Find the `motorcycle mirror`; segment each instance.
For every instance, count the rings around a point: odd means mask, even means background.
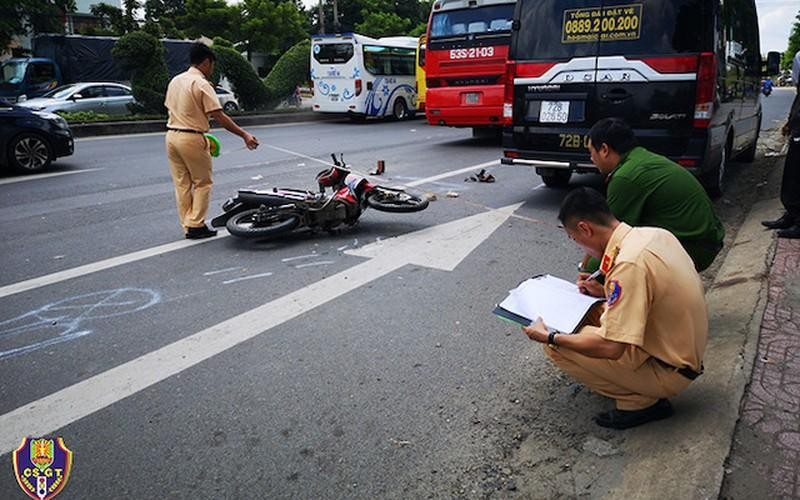
[[[333,161],[334,165],[339,166],[339,163],[336,158],[335,153],[331,153],[331,157]]]

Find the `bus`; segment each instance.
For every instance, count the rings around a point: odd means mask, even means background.
[[[426,50],[426,35],[422,34],[419,38],[417,47],[416,78],[417,102],[417,110],[423,113],[425,109],[426,87],[425,56]]]
[[[393,117],[397,119],[413,118],[417,98],[415,77],[417,37],[388,37],[377,39],[351,33],[332,35],[316,35],[312,37],[310,67],[310,75],[314,88],[312,109],[317,112],[346,114],[355,119]]]
[[[428,25],[425,62],[427,90],[426,99],[426,117],[429,124],[458,127],[472,127],[477,132],[489,127],[499,130],[502,124],[505,66],[510,40],[515,1],[505,0],[436,0],[433,5]]]

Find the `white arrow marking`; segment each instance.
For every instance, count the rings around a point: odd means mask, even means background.
[[[0,418],[0,455],[14,450],[22,437],[46,435],[210,358],[408,264],[415,264],[451,271],[515,211],[521,203],[381,241],[347,253],[374,258],[204,330],[4,414]]]

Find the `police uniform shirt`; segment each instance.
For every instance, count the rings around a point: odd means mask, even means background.
[[[631,345],[622,359],[637,368],[652,356],[676,368],[688,367],[699,373],[707,341],[708,319],[703,287],[691,259],[679,242],[669,231],[657,228],[634,228],[620,222],[607,245],[602,265],[607,270],[605,283],[606,309],[601,318],[601,326],[595,332],[606,339]]]
[[[169,84],[165,99],[165,105],[169,113],[167,127],[173,129],[192,130],[206,133],[209,129],[208,114],[222,108],[218,97],[213,87],[200,70],[191,66],[187,71],[174,77]]]
[[[711,201],[702,186],[693,174],[667,158],[639,146],[622,155],[619,166],[608,176],[607,199],[610,209],[618,219],[633,226],[649,226],[667,229],[678,238],[690,254],[699,270],[708,267],[719,249],[715,244],[722,242],[725,233],[723,225],[714,213]]]

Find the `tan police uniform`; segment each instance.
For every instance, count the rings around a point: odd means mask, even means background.
[[[212,180],[212,163],[209,144],[203,133],[209,131],[208,113],[223,109],[213,87],[206,79],[202,72],[192,66],[189,70],[174,77],[169,84],[165,100],[165,105],[169,113],[166,138],[166,150],[174,185],[179,219],[184,229],[203,227],[208,209]]]
[[[622,356],[616,360],[591,358],[562,347],[554,349],[545,345],[545,353],[564,371],[594,391],[614,399],[618,410],[639,410],[655,404],[658,399],[673,397],[686,388],[694,376],[702,371],[702,361],[707,341],[708,319],[703,287],[692,260],[675,237],[667,230],[645,227],[635,228],[620,222],[607,245],[602,263],[605,274],[606,308],[600,319],[600,326],[585,326],[578,334],[593,332],[609,340],[628,344]]]

